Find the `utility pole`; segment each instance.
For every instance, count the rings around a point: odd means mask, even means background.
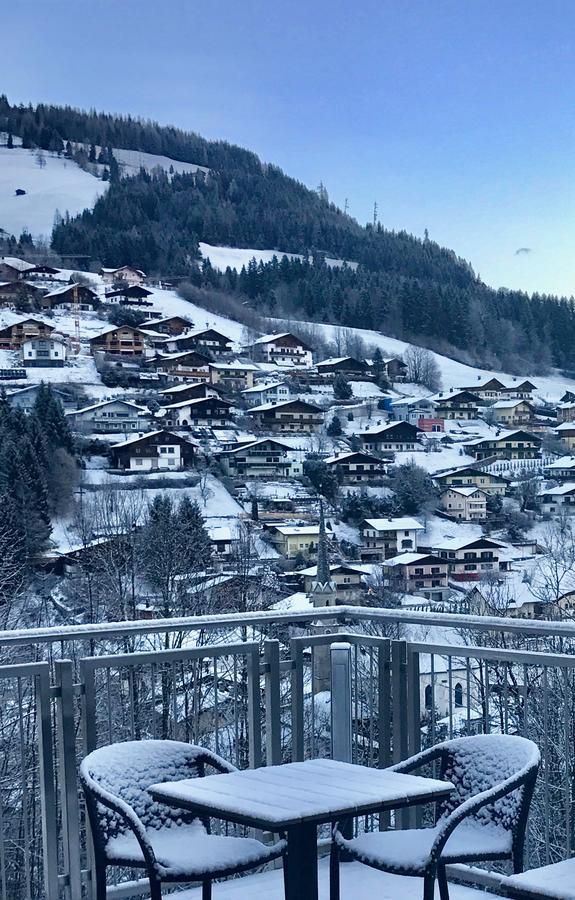
[[[377,201],[374,201],[373,218],[373,226],[375,230],[377,224],[378,218],[378,206]]]
[[[345,198],[344,209],[344,215],[347,215],[348,213],[349,205],[348,198]]]

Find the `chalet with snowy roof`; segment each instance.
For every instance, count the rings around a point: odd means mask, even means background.
[[[330,581],[334,584],[336,592],[336,605],[358,603],[365,594],[366,588],[367,567],[356,566],[344,564],[331,564],[329,568],[330,574]],[[311,594],[314,584],[317,580],[317,566],[315,565],[299,570],[295,573],[301,580],[301,587],[306,594]]]
[[[534,411],[533,407],[526,399],[519,399],[507,398],[496,401],[488,408],[487,413],[492,418],[494,422],[509,426],[514,426],[527,424],[532,418]]]
[[[25,412],[30,412],[33,408],[42,385],[37,383],[13,390],[6,394],[6,399],[9,404]],[[52,387],[52,394],[61,402],[63,406],[68,402],[69,398],[64,392]]]
[[[458,390],[471,393],[483,400],[490,401],[494,401],[500,399],[506,386],[498,379],[494,377],[483,381],[483,376],[478,376],[478,382],[473,385],[460,387]]]
[[[146,279],[146,275],[143,271],[128,265],[124,265],[116,268],[103,268],[99,271],[105,284],[114,284],[120,282],[125,282],[129,285],[142,285]]]
[[[26,368],[33,367],[64,367],[67,357],[68,348],[67,339],[62,335],[53,334],[48,337],[30,339],[23,342],[20,349],[20,356],[22,361],[22,365]]]
[[[254,417],[259,423],[263,429],[281,432],[314,432],[319,430],[324,422],[324,414],[319,407],[301,400],[291,400],[286,402],[274,404],[266,404],[254,407],[248,410],[248,414]]]
[[[566,450],[572,452],[575,448],[575,421],[563,422],[554,429],[555,436],[559,439]]]
[[[435,404],[435,412],[437,417],[450,420],[472,420],[478,418],[478,409],[483,404],[478,396],[468,391],[452,391],[448,392],[440,392],[436,394],[431,398]]]
[[[574,392],[567,390],[562,396],[560,399],[560,403],[575,402],[575,392]]]
[[[248,406],[256,406],[268,404],[275,404],[288,401],[290,398],[290,389],[288,383],[284,381],[274,381],[267,383],[259,383],[242,391],[242,397]]]
[[[97,293],[86,285],[82,284],[69,284],[60,287],[43,295],[40,301],[41,308],[47,310],[59,308],[69,309],[73,309],[76,303],[82,311],[87,311],[94,310],[99,304],[99,299]]]
[[[531,459],[540,458],[541,439],[537,436],[522,430],[499,432],[492,437],[484,438],[469,442],[463,445],[467,454],[474,456],[476,460],[495,459]]]
[[[317,363],[316,367],[318,374],[327,377],[341,374],[349,376],[366,376],[370,374],[370,368],[367,362],[349,356],[347,357],[333,358],[327,359]]]
[[[215,525],[207,524],[206,527],[210,540],[213,555],[218,558],[225,558],[230,556],[234,546],[238,541],[237,531],[228,525]]]
[[[106,291],[104,301],[113,305],[118,305],[152,307],[154,302],[147,299],[152,296],[152,292],[140,285],[130,285],[126,284],[112,290]]]
[[[528,380],[514,383],[505,387],[502,392],[503,397],[507,397],[517,399],[523,399],[528,400],[532,399],[533,394],[537,389],[536,385]]]
[[[255,341],[250,348],[254,358],[280,365],[293,365],[309,367],[313,366],[313,352],[311,347],[304,341],[290,332],[265,335]]]
[[[194,324],[192,320],[178,315],[146,320],[145,327],[151,329],[155,332],[170,336],[177,336],[187,331],[192,329]]]
[[[25,277],[30,278],[42,278],[42,280],[52,280],[61,273],[61,269],[45,264],[37,264],[26,270]]]
[[[4,282],[0,281],[0,308],[13,307],[21,308],[36,307],[40,305],[43,290],[28,280],[21,279]]]
[[[539,498],[541,505],[541,512],[546,515],[555,515],[559,513],[567,513],[571,514],[575,513],[575,480],[552,488],[544,489],[540,493]]]
[[[178,352],[190,350],[196,350],[209,356],[212,358],[231,353],[233,344],[232,340],[225,335],[211,328],[187,332],[166,339],[166,349],[170,352]]]
[[[386,465],[381,459],[360,451],[355,452],[351,451],[337,454],[324,459],[324,463],[337,474],[341,484],[369,484],[379,480],[386,474]]]
[[[432,479],[442,489],[449,487],[476,487],[488,494],[501,496],[505,495],[509,483],[504,477],[491,472],[470,466],[466,466],[435,474]]]
[[[158,396],[161,404],[169,405],[187,400],[205,399],[211,397],[221,397],[222,393],[220,388],[203,382],[191,383],[184,383],[173,385],[158,392]]]
[[[421,432],[418,428],[410,423],[402,421],[375,427],[357,435],[362,444],[365,451],[373,451],[377,452],[388,451],[399,452],[415,450],[418,445],[418,437]]]
[[[435,404],[430,398],[410,397],[402,398],[392,401],[390,405],[391,415],[394,420],[405,421],[419,428],[419,423],[421,419],[435,419]]]
[[[449,516],[457,520],[473,522],[486,520],[487,515],[487,494],[479,488],[472,486],[464,486],[460,487],[450,486],[443,490],[440,497],[441,506]]]
[[[46,339],[55,331],[55,327],[35,318],[27,318],[0,329],[0,350],[19,350],[24,342],[31,340]]]
[[[291,447],[276,440],[268,438],[258,440],[241,442],[235,447],[222,451],[218,458],[226,474],[233,477],[252,478],[286,478],[302,472],[302,463],[295,463],[290,457]]]
[[[6,256],[0,258],[0,281],[11,281],[27,277],[27,273],[34,268],[34,264],[30,263],[18,258]]]
[[[103,332],[90,340],[90,349],[92,354],[98,351],[115,356],[143,356],[146,348],[146,334],[142,329],[128,325],[108,328]]]
[[[141,432],[146,425],[145,419],[150,414],[147,408],[127,400],[117,398],[88,405],[80,409],[67,412],[66,417],[72,429],[82,433],[110,433]]]
[[[395,357],[383,358],[384,372],[390,382],[405,381],[407,376],[408,366],[400,359]]]
[[[211,427],[227,425],[231,418],[231,403],[217,396],[204,398],[182,400],[164,407],[163,420],[168,427],[180,427],[185,428],[195,426],[206,426]]]
[[[301,525],[265,524],[265,530],[275,548],[285,557],[294,558],[300,554],[314,554],[317,550],[320,531],[320,526],[311,524]]]
[[[500,542],[483,537],[474,539],[464,538],[455,538],[436,543],[433,547],[433,553],[448,562],[450,578],[457,581],[478,580],[486,576],[509,570],[510,563],[505,557],[506,546]]]
[[[258,370],[254,364],[237,360],[227,362],[209,363],[210,378],[210,382],[221,387],[231,391],[241,391],[253,387],[254,383],[254,373]]]
[[[575,481],[575,456],[564,456],[548,464],[544,468],[544,473],[547,478],[559,481]]]
[[[562,401],[555,407],[558,422],[571,422],[575,421],[575,401]]]
[[[425,527],[417,520],[411,517],[391,517],[387,518],[365,519],[360,528],[362,539],[360,553],[362,560],[375,561],[390,558],[402,552],[417,550],[418,535]]]
[[[385,560],[382,565],[384,579],[388,586],[400,592],[409,594],[416,593],[429,599],[441,601],[448,589],[448,562],[435,554],[412,552],[405,552]]]
[[[152,364],[158,374],[163,375],[172,380],[182,382],[210,382],[210,359],[205,355],[197,351],[184,351],[177,353],[166,353],[160,352],[155,356]]]
[[[163,429],[139,436],[135,436],[112,446],[110,450],[110,460],[112,468],[123,471],[142,472],[157,470],[175,470],[187,468],[193,465],[197,444],[188,439]]]

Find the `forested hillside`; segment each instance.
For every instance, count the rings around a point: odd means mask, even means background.
[[[575,310],[572,300],[490,289],[477,278],[469,264],[433,241],[370,225],[363,227],[328,201],[325,191],[311,191],[276,167],[262,163],[254,153],[222,142],[213,142],[175,128],[113,115],[48,106],[14,107],[0,97],[0,129],[21,137],[25,144],[65,152],[67,142],[140,150],[208,166],[210,174],[141,173],[131,178],[113,179],[108,191],[97,202],[93,210],[59,224],[53,232],[53,247],[59,253],[89,253],[95,263],[112,266],[130,262],[153,275],[187,277],[194,283],[246,301],[262,313],[374,329],[396,337],[418,342],[473,363],[514,369],[554,366],[575,370]],[[252,266],[237,277],[229,272],[218,275],[200,261],[197,242],[278,250],[278,262]],[[323,254],[360,263],[356,272],[349,268],[331,269],[321,263]],[[281,260],[282,251],[308,255],[308,262]]]

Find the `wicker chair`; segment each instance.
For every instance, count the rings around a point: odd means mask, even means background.
[[[330,900],[339,900],[339,854],[342,849],[352,858],[383,871],[403,875],[420,876],[424,878],[423,900],[433,900],[436,878],[439,884],[441,900],[450,900],[445,868],[446,864],[498,860],[512,860],[514,872],[522,872],[524,841],[527,818],[540,760],[539,750],[534,743],[524,738],[504,735],[480,735],[444,742],[392,767],[395,772],[408,773],[435,760],[440,760],[440,778],[451,782],[457,789],[436,808],[436,825],[430,828],[365,833],[347,840],[336,823],[334,827],[330,871]]]
[[[80,777],[86,800],[95,853],[96,899],[106,900],[106,867],[113,866],[145,869],[150,883],[150,900],[162,900],[162,883],[202,881],[202,900],[211,900],[212,879],[237,873],[266,863],[282,855],[287,844],[283,839],[270,846],[251,838],[211,835],[208,821],[199,819],[189,812],[164,805],[153,800],[147,788],[156,783],[204,776],[207,768],[222,773],[234,772],[236,768],[204,748],[180,742],[165,740],[145,740],[118,743],[93,751],[81,762]]]

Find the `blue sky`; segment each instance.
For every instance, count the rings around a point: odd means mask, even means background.
[[[2,89],[12,101],[47,101],[130,113],[195,130],[208,137],[224,138],[250,148],[314,188],[323,180],[331,198],[363,222],[371,218],[375,199],[384,226],[429,235],[469,259],[487,283],[550,293],[575,293],[575,52],[575,6],[568,0],[425,0],[323,0],[280,2],[213,0],[199,4],[196,0],[16,0],[3,8]]]

